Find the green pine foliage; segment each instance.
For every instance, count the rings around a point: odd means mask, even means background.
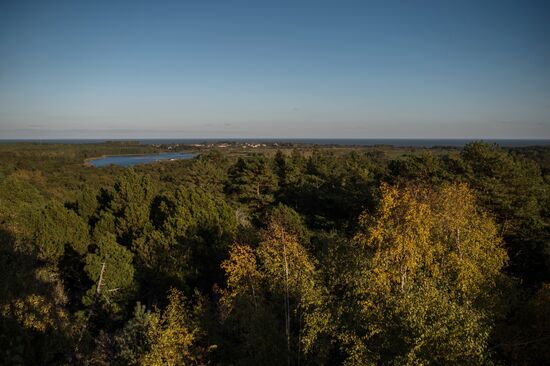
[[[507,149],[480,141],[462,148],[316,147],[305,145],[281,145],[255,149],[229,148],[200,148],[196,159],[137,166],[95,168],[82,164],[88,158],[104,154],[152,152],[164,148],[126,142],[83,145],[18,144],[0,145],[0,364],[13,365],[490,365],[541,365],[549,363],[550,285],[550,149],[543,147]]]

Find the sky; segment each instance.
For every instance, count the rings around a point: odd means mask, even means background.
[[[381,138],[550,138],[550,1],[488,0],[282,1],[197,0],[191,1],[81,1],[77,0],[57,1],[0,0],[0,139],[29,138],[244,138],[248,137]]]

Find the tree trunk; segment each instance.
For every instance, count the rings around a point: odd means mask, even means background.
[[[99,278],[96,290],[96,293],[99,295],[101,291],[101,287],[102,285],[104,272],[106,264],[105,262],[102,263],[102,267],[101,269]]]
[[[249,282],[251,287],[253,298],[255,310],[257,310],[257,303],[255,291],[254,285],[250,276],[249,274],[248,276]]]
[[[287,362],[290,366],[290,316],[289,293],[289,271],[287,258],[286,253],[286,246],[285,239],[283,236],[283,254],[285,274],[285,326],[287,341]]]

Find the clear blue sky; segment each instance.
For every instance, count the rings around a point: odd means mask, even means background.
[[[235,0],[153,1],[54,1],[1,0],[0,5],[0,138],[273,137],[341,137],[550,138],[550,1],[507,0],[369,1],[239,1]]]

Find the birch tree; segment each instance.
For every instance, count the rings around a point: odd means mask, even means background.
[[[494,321],[502,311],[500,285],[504,280],[501,270],[506,262],[506,256],[495,224],[489,216],[477,208],[473,195],[466,185],[448,185],[435,189],[413,186],[394,186],[382,185],[379,208],[373,216],[365,213],[359,219],[360,228],[355,237],[355,242],[362,250],[365,257],[364,264],[356,272],[365,278],[355,290],[357,300],[362,306],[351,315],[354,321],[347,329],[352,329],[343,340],[349,350],[348,364],[383,364],[483,364],[488,362],[488,343]]]

